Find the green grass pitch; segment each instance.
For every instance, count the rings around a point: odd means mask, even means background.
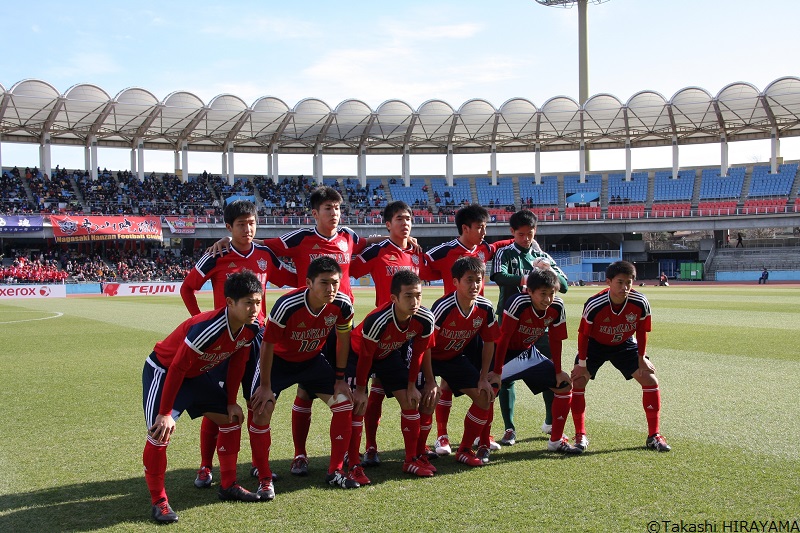
[[[272,465],[280,475],[275,501],[263,504],[222,503],[215,490],[197,490],[192,483],[198,463],[199,420],[181,419],[170,447],[166,483],[171,503],[181,519],[171,530],[242,531],[667,531],[677,523],[713,523],[719,532],[732,520],[800,520],[800,426],[798,409],[800,290],[795,286],[727,286],[640,287],[651,301],[654,316],[648,351],[657,369],[663,395],[662,430],[674,450],[663,455],[644,449],[646,428],[639,385],[624,380],[611,366],[604,367],[587,389],[587,425],[591,446],[583,456],[563,457],[545,452],[545,437],[539,430],[543,417],[542,401],[518,383],[517,408],[518,444],[494,453],[490,465],[472,470],[447,457],[437,460],[438,475],[430,479],[414,479],[401,473],[402,449],[397,402],[386,401],[379,438],[384,465],[367,471],[374,485],[354,491],[334,490],[323,484],[328,448],[329,410],[315,401],[309,446],[311,475],[298,479],[287,474],[292,452],[290,418],[293,390],[286,391],[278,402],[273,422]],[[142,476],[141,455],[145,433],[141,403],[141,368],[152,347],[188,315],[179,297],[97,297],[54,300],[5,300],[0,302],[2,439],[0,450],[0,531],[151,531],[149,496]],[[582,303],[600,287],[571,287],[566,296],[570,337],[564,349],[565,369],[571,366]],[[456,398],[450,421],[451,435],[458,440],[469,400]],[[256,485],[249,477],[249,445],[245,435],[239,460],[239,480],[251,489]],[[371,291],[357,290],[357,320],[374,308]],[[439,287],[425,290],[427,305],[442,293]],[[497,407],[494,434],[503,434]],[[210,309],[211,297],[203,294],[201,308]],[[490,287],[486,296],[496,302],[496,288]]]

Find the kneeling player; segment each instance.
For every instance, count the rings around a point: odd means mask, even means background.
[[[342,273],[341,266],[333,259],[324,255],[313,260],[307,269],[306,288],[292,291],[277,299],[269,315],[262,344],[257,378],[250,400],[254,418],[249,427],[255,465],[258,470],[260,486],[258,492],[262,499],[271,500],[275,495],[269,463],[269,452],[271,444],[270,422],[276,399],[282,390],[299,383],[327,404],[333,413],[330,425],[331,451],[326,483],[343,488],[358,488],[359,484],[349,479],[343,471],[344,456],[350,439],[352,410],[351,391],[344,379],[349,351],[353,312],[351,300],[338,290]],[[327,338],[335,325],[337,338],[336,355],[336,369],[332,368],[323,353]]]
[[[167,464],[166,450],[175,427],[176,420],[183,411],[187,411],[191,417],[206,416],[221,427],[217,445],[221,479],[219,498],[223,500],[260,501],[260,496],[246,490],[236,483],[236,471],[243,413],[236,400],[250,346],[259,330],[256,324],[262,300],[263,288],[257,277],[248,270],[231,275],[225,282],[226,307],[201,313],[186,320],[165,339],[157,344],[145,363],[142,376],[143,390],[143,405],[148,433],[143,455],[145,478],[152,500],[152,518],[158,522],[176,522],[179,516],[169,506],[164,484],[164,476]],[[230,357],[225,389],[221,388],[208,372]]]
[[[567,338],[566,320],[564,302],[555,295],[560,286],[559,279],[553,271],[535,268],[528,276],[526,292],[511,296],[506,303],[501,329],[501,336],[495,356],[493,375],[489,377],[497,384],[501,375],[503,385],[521,379],[535,395],[549,389],[554,393],[552,408],[553,421],[551,435],[547,446],[548,450],[560,453],[573,454],[582,453],[582,449],[572,446],[563,435],[564,426],[570,410],[571,394],[570,376],[561,369],[562,341]],[[542,355],[534,345],[544,334],[548,335],[552,360]]]
[[[488,375],[497,337],[499,332],[493,306],[489,300],[480,295],[485,271],[485,264],[478,257],[462,257],[455,261],[451,269],[452,282],[457,290],[435,301],[431,308],[435,318],[435,344],[431,351],[434,374],[443,378],[456,395],[467,394],[473,401],[464,421],[464,432],[456,456],[456,460],[469,466],[480,466],[489,462],[489,442],[494,394],[488,379]],[[479,369],[465,354],[465,350],[479,334],[483,342]],[[471,449],[476,438],[480,441],[477,454]]]
[[[437,471],[430,463],[425,452],[425,444],[432,425],[432,416],[436,405],[438,389],[430,363],[430,347],[433,343],[433,316],[427,308],[421,306],[422,286],[418,275],[408,270],[401,270],[394,274],[391,283],[390,303],[384,305],[369,314],[355,329],[351,338],[352,349],[358,357],[354,398],[355,410],[354,418],[362,418],[367,402],[366,388],[369,375],[371,371],[380,379],[385,391],[390,391],[401,406],[401,426],[405,447],[405,460],[402,468],[404,472],[422,477],[431,477]],[[351,443],[350,457],[357,457],[361,439]],[[417,389],[417,380],[422,369],[425,381],[422,393]]]

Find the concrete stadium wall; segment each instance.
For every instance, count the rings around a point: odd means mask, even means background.
[[[754,270],[752,271],[741,271],[729,272],[717,271],[716,276],[716,281],[730,282],[731,281],[750,281],[756,284],[762,272]],[[789,271],[769,271],[769,282],[774,281],[800,281],[800,270],[793,270]]]

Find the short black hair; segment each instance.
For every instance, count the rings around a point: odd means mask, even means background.
[[[253,272],[246,269],[240,271],[232,274],[226,280],[224,284],[224,294],[226,298],[230,298],[236,301],[255,293],[262,294],[265,289],[259,280]]]
[[[412,211],[408,204],[402,201],[395,201],[388,204],[385,208],[383,212],[383,219],[384,223],[390,222],[397,213],[404,211],[408,212],[411,216]]]
[[[398,271],[393,275],[390,288],[391,295],[399,296],[403,286],[418,285],[422,284],[420,277],[412,271],[407,269],[403,269]]]
[[[534,268],[529,274],[526,280],[526,285],[527,289],[532,291],[544,286],[552,288],[556,290],[560,290],[560,283],[556,274],[551,269],[544,269]]]
[[[247,200],[235,200],[225,206],[223,214],[225,224],[232,226],[237,218],[244,216],[249,216],[251,215],[257,218],[257,209],[254,203]]]
[[[634,265],[627,261],[622,260],[611,263],[607,268],[605,273],[607,280],[611,280],[618,275],[622,274],[631,276],[635,281],[636,277],[636,269]]]
[[[458,234],[462,235],[463,231],[462,226],[465,225],[469,226],[475,222],[483,222],[485,223],[489,221],[489,213],[482,205],[473,203],[458,210],[455,215],[455,225],[457,226]]]
[[[538,218],[536,214],[526,209],[521,210],[516,212],[510,217],[509,222],[512,229],[516,230],[524,226],[528,226],[535,230],[538,222]]]
[[[319,274],[326,273],[335,273],[342,274],[341,266],[332,258],[327,256],[322,256],[314,259],[309,265],[307,272],[306,278],[311,280],[312,282],[317,278]]]
[[[309,204],[312,210],[318,210],[324,202],[329,201],[341,204],[343,199],[340,193],[333,188],[328,186],[320,186],[312,191],[309,197]]]
[[[484,277],[486,269],[484,262],[478,258],[473,256],[467,256],[460,258],[454,262],[451,268],[451,274],[454,279],[460,279],[468,272],[480,273]]]

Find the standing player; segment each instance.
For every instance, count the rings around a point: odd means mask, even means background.
[[[344,380],[349,351],[353,309],[350,299],[338,290],[343,270],[336,261],[329,257],[319,257],[309,263],[305,289],[294,290],[279,298],[271,310],[262,343],[259,366],[251,398],[253,420],[249,427],[254,457],[259,474],[259,497],[271,501],[275,495],[269,463],[269,452],[271,445],[270,420],[279,393],[294,384],[300,384],[327,404],[333,413],[330,425],[331,450],[328,474],[325,479],[328,484],[344,488],[358,488],[359,484],[349,479],[343,471],[344,456],[350,439],[353,403],[350,388]],[[325,344],[334,327],[337,340],[335,370],[323,354]]]
[[[550,255],[542,251],[535,239],[538,219],[534,213],[528,210],[520,210],[512,215],[509,221],[514,242],[499,249],[494,259],[491,278],[500,288],[498,307],[498,319],[502,322],[508,299],[514,295],[524,293],[526,276],[535,268],[553,269],[559,279],[559,292],[566,293],[568,288],[567,278]],[[498,442],[505,445],[513,445],[516,441],[516,428],[514,422],[515,389],[513,381],[504,380],[498,395],[501,414],[504,421],[505,431],[503,436]],[[542,432],[551,435],[553,392],[547,387],[542,393],[545,405],[545,420],[542,426]],[[536,349],[547,358],[552,358],[547,335],[542,335],[537,342]]]
[[[241,487],[236,481],[236,468],[244,415],[236,400],[251,344],[259,329],[256,322],[262,303],[263,288],[257,277],[248,271],[230,275],[225,284],[226,307],[201,313],[186,320],[165,339],[157,343],[145,363],[142,375],[144,412],[148,433],[143,455],[145,478],[152,499],[152,518],[161,523],[175,522],[179,518],[169,505],[164,484],[164,476],[167,464],[166,451],[175,427],[176,420],[184,410],[193,418],[202,415],[209,418],[221,428],[217,442],[221,480],[218,497],[223,500],[260,501],[259,496]],[[230,358],[226,380],[226,389],[221,388],[209,371]]]
[[[582,449],[570,445],[563,432],[570,408],[571,394],[570,376],[561,367],[562,341],[567,338],[566,318],[564,302],[555,295],[561,282],[553,270],[534,268],[526,278],[526,292],[510,296],[501,326],[501,336],[495,356],[493,372],[495,380],[502,375],[502,384],[519,380],[523,380],[534,395],[549,389],[555,394],[552,406],[553,418],[551,435],[547,446],[548,450],[560,453],[573,454],[582,453]],[[549,337],[552,356],[548,359],[534,346],[538,339],[545,335]]]
[[[246,269],[254,273],[266,290],[268,281],[277,286],[296,287],[298,278],[292,269],[280,261],[269,248],[253,243],[257,224],[257,207],[250,201],[238,200],[226,205],[224,212],[225,225],[231,236],[231,247],[220,255],[206,253],[189,273],[181,285],[180,293],[186,307],[193,317],[201,312],[195,295],[210,278],[211,282],[215,309],[225,306],[224,283],[231,274]],[[210,419],[204,417],[201,425],[200,440],[201,461],[194,484],[199,488],[210,488],[212,481],[212,463],[220,427]],[[261,333],[252,346],[243,381],[244,400],[249,400],[253,377],[258,361]],[[266,314],[264,298],[258,317],[258,325],[263,326]],[[222,379],[228,368],[223,364],[213,371]],[[248,421],[252,414],[248,410]]]
[[[488,375],[497,337],[499,332],[493,306],[489,300],[480,295],[485,269],[484,263],[476,257],[464,257],[457,260],[451,268],[451,284],[457,288],[451,293],[437,300],[431,307],[435,320],[435,344],[431,351],[432,363],[434,374],[446,379],[455,394],[467,394],[473,401],[464,421],[464,433],[456,454],[456,460],[470,466],[479,466],[489,462],[489,439],[492,417],[492,405],[494,393],[488,379]],[[478,364],[464,352],[471,342],[478,335],[482,341],[481,359]],[[474,440],[479,438],[479,446],[477,455],[472,448]]]
[[[498,249],[512,243],[513,239],[489,243],[484,240],[489,216],[488,210],[478,204],[471,204],[456,211],[455,222],[459,237],[435,247],[426,253],[426,268],[430,271],[422,274],[422,279],[442,279],[445,295],[452,293],[456,288],[450,275],[453,264],[461,257],[477,257],[483,264],[493,259]],[[435,450],[439,455],[449,455],[451,451],[447,427],[453,394],[446,381],[442,379],[441,388],[442,393],[436,409],[437,435]],[[473,344],[464,350],[474,359],[475,364],[479,366],[482,350],[479,344]],[[499,449],[499,445],[491,438],[490,443],[492,449]],[[479,294],[483,295],[483,285],[481,285]],[[479,343],[480,338],[476,337],[474,342]]]
[[[431,366],[430,348],[433,343],[433,316],[429,310],[421,306],[422,292],[422,283],[418,275],[404,268],[393,275],[390,290],[390,301],[369,314],[355,329],[351,338],[352,351],[357,358],[354,400],[356,414],[367,404],[366,386],[370,373],[374,372],[384,387],[397,399],[401,409],[401,426],[405,447],[405,460],[402,468],[404,472],[422,477],[432,477],[436,470],[429,462],[424,447],[429,433],[438,390]],[[351,461],[358,457],[360,439],[351,439],[349,455]],[[422,369],[425,381],[422,395],[417,387],[417,380]],[[354,478],[351,465],[351,478],[360,482],[358,474],[368,479],[359,471]]]
[[[616,261],[606,268],[606,280],[608,288],[589,298],[585,303],[578,333],[578,353],[572,373],[573,387],[572,413],[576,431],[575,444],[584,451],[589,443],[585,429],[585,389],[589,379],[594,379],[599,368],[608,361],[623,374],[626,380],[635,379],[642,386],[642,401],[648,425],[646,447],[661,452],[668,452],[671,448],[659,431],[661,399],[655,369],[646,354],[647,334],[651,329],[651,312],[649,303],[644,295],[632,289],[636,274],[635,266],[628,261]]]
[[[376,293],[375,306],[378,308],[392,301],[392,285],[394,275],[401,270],[408,270],[418,275],[424,262],[424,254],[411,245],[409,241],[412,225],[412,210],[405,202],[395,201],[386,206],[383,213],[383,219],[389,233],[389,237],[368,247],[360,254],[353,257],[350,266],[350,275],[355,279],[370,274],[375,286]],[[365,466],[378,466],[380,462],[376,437],[382,410],[382,403],[385,396],[384,389],[379,379],[372,379],[363,425],[366,441],[366,449],[363,462]]]

